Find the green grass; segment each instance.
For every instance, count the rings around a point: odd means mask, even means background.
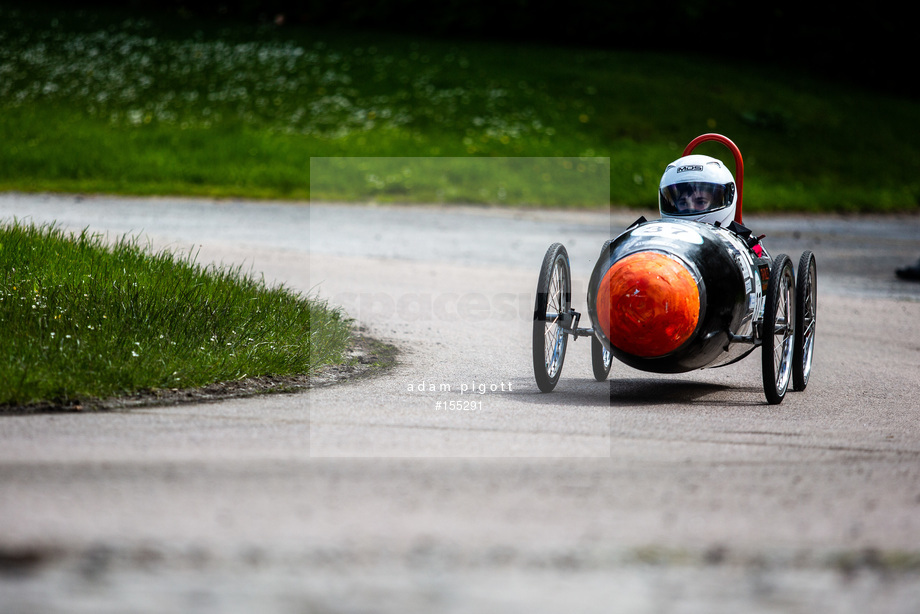
[[[592,208],[605,207],[609,199],[609,166],[607,158],[583,157],[330,157],[311,159],[311,191],[326,199],[348,201],[447,203],[491,203],[500,205],[530,203],[556,207],[576,206]]]
[[[148,390],[190,388],[246,378],[309,374],[322,365],[339,362],[352,330],[340,311],[281,287],[269,287],[262,281],[231,268],[201,267],[190,255],[180,256],[167,252],[154,253],[125,238],[108,246],[100,235],[65,233],[51,226],[13,224],[0,227],[0,338],[4,339],[0,360],[0,406],[24,406],[37,403],[69,404]]]
[[[609,199],[617,205],[654,206],[659,175],[694,136],[716,130],[734,139],[745,155],[745,211],[806,210],[916,210],[920,201],[920,133],[910,128],[920,114],[917,101],[876,94],[768,66],[717,61],[707,57],[412,39],[392,35],[175,20],[163,22],[124,13],[67,11],[37,12],[27,7],[0,10],[0,189],[316,199],[382,197],[378,181],[355,182],[350,172],[326,175],[321,186],[311,185],[311,160],[336,157],[496,157],[609,158]],[[518,181],[496,164],[492,176],[465,176],[455,180],[454,200],[550,205],[585,204],[577,194],[561,202],[553,193],[571,192],[564,183],[555,190],[520,191],[502,202],[488,186]],[[446,190],[418,175],[404,197],[425,200]],[[729,158],[716,144],[700,150]]]

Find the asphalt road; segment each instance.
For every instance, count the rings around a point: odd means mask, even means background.
[[[538,393],[530,369],[530,332],[534,285],[545,248],[563,241],[572,257],[575,308],[584,308],[585,284],[603,241],[642,212],[541,212],[484,209],[321,205],[0,195],[0,219],[56,220],[62,227],[144,235],[156,247],[199,250],[199,260],[240,264],[345,308],[370,334],[400,347],[399,364],[385,376],[293,394],[101,413],[0,416],[0,599],[4,612],[214,611],[345,612],[915,612],[920,599],[920,405],[916,397],[920,363],[920,285],[897,281],[893,269],[920,259],[920,216],[746,216],[774,253],[814,250],[820,271],[816,360],[809,388],[774,407],[764,403],[758,355],[729,367],[677,376],[648,375],[614,363],[610,384],[593,382],[587,339],[571,344],[560,384],[552,395]],[[473,410],[443,409],[462,401]]]

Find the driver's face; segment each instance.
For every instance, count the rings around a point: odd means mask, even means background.
[[[679,210],[685,212],[702,212],[708,210],[712,202],[712,192],[709,190],[703,190],[695,188],[682,194],[676,203]]]

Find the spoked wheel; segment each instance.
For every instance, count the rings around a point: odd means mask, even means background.
[[[815,257],[811,251],[806,251],[801,255],[796,276],[796,303],[794,348],[792,378],[794,391],[801,391],[806,388],[811,371],[815,341],[817,301],[817,274]]]
[[[543,261],[538,280],[535,304],[533,328],[533,360],[535,379],[541,392],[551,392],[558,382],[563,365],[567,343],[567,335],[563,328],[567,321],[571,305],[571,281],[569,259],[563,244],[555,243],[549,247]]]
[[[592,343],[591,347],[592,357],[592,368],[595,379],[599,382],[604,382],[607,378],[611,368],[613,357],[611,353],[604,347],[602,343],[596,336],[592,336]],[[605,242],[600,251],[600,258],[604,258],[607,253],[609,247],[613,242],[612,238]]]
[[[611,368],[613,357],[611,353],[603,345],[597,337],[592,337],[592,365],[594,377],[597,381],[602,382],[606,380],[609,374]]]
[[[764,312],[762,353],[764,390],[769,404],[778,404],[782,402],[789,385],[793,363],[795,320],[795,281],[791,262],[786,254],[781,254],[776,257],[771,269]]]

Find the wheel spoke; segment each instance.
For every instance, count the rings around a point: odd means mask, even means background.
[[[793,302],[793,294],[794,280],[791,273],[783,273],[783,277],[779,282],[776,310],[773,325],[773,338],[772,351],[773,373],[777,390],[784,390],[791,375],[792,354],[794,349]]]
[[[556,262],[553,266],[549,281],[548,296],[548,307],[552,308],[552,314],[548,311],[546,315],[546,324],[544,334],[544,360],[547,372],[552,378],[558,370],[561,356],[564,333],[560,324],[565,310],[565,287],[566,283],[565,272],[560,263]]]
[[[555,387],[562,369],[565,355],[567,336],[565,327],[571,316],[569,303],[570,289],[567,252],[561,244],[555,243],[547,250],[541,268],[537,286],[536,308],[533,329],[533,358],[534,372],[538,387],[543,392],[551,392]]]
[[[805,321],[806,326],[803,333],[805,338],[810,340],[814,334],[816,323],[814,318],[807,318]]]

